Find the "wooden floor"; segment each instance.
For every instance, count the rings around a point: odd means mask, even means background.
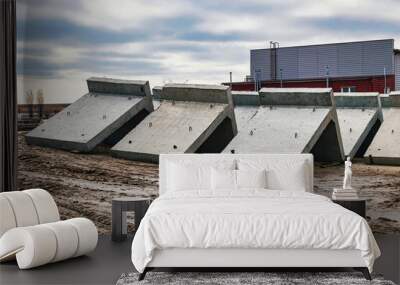
[[[15,262],[9,262],[0,265],[0,285],[29,284],[115,284],[122,273],[134,271],[130,256],[132,238],[120,243],[112,242],[109,236],[100,236],[98,245],[96,250],[87,256],[80,257],[28,270],[19,270]],[[384,274],[385,279],[393,280],[396,284],[400,282],[400,235],[376,235],[376,238],[382,252],[382,256],[375,263],[374,273]]]

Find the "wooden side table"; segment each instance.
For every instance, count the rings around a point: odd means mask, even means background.
[[[126,216],[127,212],[133,211],[135,214],[135,223],[136,231],[150,204],[153,201],[149,198],[125,197],[115,198],[112,201],[112,241],[124,241],[127,237],[127,225]]]
[[[366,218],[366,200],[364,199],[360,199],[344,200],[340,200],[332,199],[333,202],[338,204],[347,209],[356,213],[361,216],[361,217]]]

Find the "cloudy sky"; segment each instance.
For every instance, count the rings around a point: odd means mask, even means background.
[[[233,71],[233,81],[241,81],[249,71],[249,49],[266,47],[271,40],[280,42],[280,46],[391,38],[395,38],[395,47],[400,48],[400,1],[396,0],[288,0],[284,1],[274,0],[221,1],[215,0],[195,1],[167,0],[17,0],[18,29],[18,90],[20,104],[24,101],[24,91],[43,89],[47,103],[71,102],[87,92],[85,79],[92,76],[103,76],[130,79],[144,79],[150,81],[151,87],[169,82],[218,83],[229,81],[229,72]]]

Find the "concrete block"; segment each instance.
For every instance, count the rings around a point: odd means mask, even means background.
[[[245,91],[232,91],[232,96],[234,105],[237,106],[259,106],[260,104],[260,97],[258,93],[259,92]]]
[[[162,86],[155,86],[154,88],[153,86],[152,92],[153,98],[156,99],[160,99],[161,96]]]
[[[392,108],[390,107],[400,108],[400,91],[394,91],[389,94],[382,94],[380,95],[381,99],[382,108]]]
[[[152,162],[157,162],[160,153],[210,153],[221,152],[232,138],[236,135],[237,129],[230,89],[218,86],[190,85],[172,85],[167,85],[162,88],[160,106],[122,139],[119,143],[112,148],[112,155],[128,159]]]
[[[85,152],[90,152],[99,144],[105,142],[109,144],[114,144],[136,125],[149,113],[153,111],[153,107],[149,84],[147,81],[136,81],[120,80],[101,78],[89,78],[88,85],[90,92],[82,97],[42,124],[27,134],[26,139],[28,144]],[[117,93],[106,93],[108,92],[119,92]]]
[[[340,128],[345,155],[353,158],[354,156],[363,157],[372,140],[377,132],[383,120],[379,93],[355,93],[335,93],[335,98]]]
[[[333,100],[333,94],[331,89],[317,89],[307,93],[310,89],[288,88],[283,89],[277,88],[263,88],[260,92],[261,106],[235,106],[235,113],[238,119],[238,134],[223,151],[229,153],[313,153],[316,161],[326,162],[333,161],[340,161],[344,159],[343,149],[337,116]]]
[[[198,102],[211,103],[232,104],[232,98],[230,88],[229,86],[219,85],[211,85],[189,84],[167,84],[163,86],[160,99],[162,100],[179,101],[185,101]]]
[[[113,94],[126,95],[130,96],[132,95],[142,97],[151,95],[149,86],[148,81],[130,80],[122,80],[118,79],[106,78],[93,77],[88,79],[87,78],[88,89],[90,93],[100,93]]]
[[[390,98],[389,94],[380,94],[380,96],[382,108],[390,108],[392,106],[391,102],[391,98]]]
[[[380,97],[378,92],[350,92],[346,93],[334,93],[335,101],[337,108],[380,108],[381,106]]]
[[[364,154],[369,145],[376,134],[382,122],[381,117],[378,110],[374,109],[339,108],[338,107],[337,111],[342,138],[345,156],[354,157],[363,157]]]
[[[391,107],[400,108],[400,91],[393,91],[395,92],[391,92],[389,96],[390,98],[391,103]]]
[[[400,165],[400,108],[384,108],[384,120],[382,124],[365,154],[365,158],[368,163],[378,164],[393,165]]]
[[[260,97],[260,101],[261,105],[284,106],[323,106],[328,107],[333,106],[333,94],[331,88],[263,88],[259,91]]]

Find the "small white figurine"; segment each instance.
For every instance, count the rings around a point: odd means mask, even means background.
[[[345,162],[345,169],[343,185],[343,189],[352,189],[351,182],[352,184],[352,163],[349,156],[348,158],[347,156],[347,160]]]

